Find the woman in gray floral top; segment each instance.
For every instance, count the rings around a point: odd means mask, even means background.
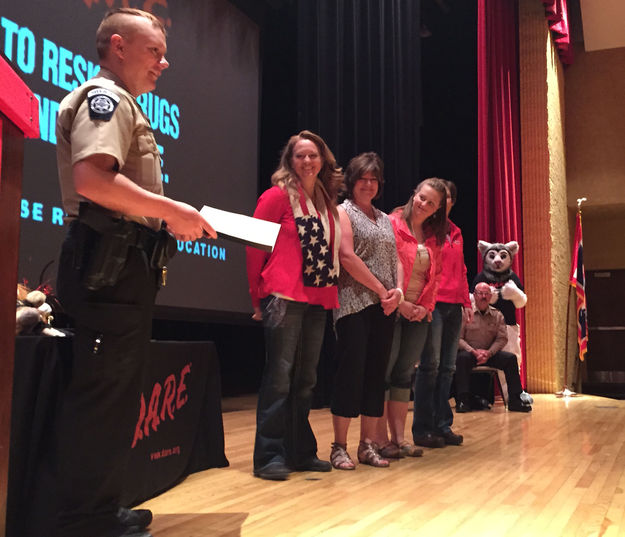
[[[335,469],[354,470],[355,464],[347,452],[347,434],[351,419],[360,415],[361,425],[358,459],[361,463],[379,467],[387,467],[390,462],[380,456],[378,445],[374,442],[377,423],[384,410],[385,372],[391,348],[394,324],[394,313],[403,297],[403,292],[397,288],[398,276],[397,255],[393,230],[387,215],[373,206],[372,201],[380,196],[383,182],[383,164],[376,152],[362,153],[350,161],[345,174],[346,199],[338,208],[342,236],[339,253],[341,268],[339,279],[339,308],[334,314],[337,337],[337,369],[331,406],[335,439],[332,445],[331,461]]]

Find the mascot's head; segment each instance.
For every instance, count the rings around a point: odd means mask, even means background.
[[[479,240],[478,247],[483,259],[483,268],[484,272],[490,273],[494,280],[504,280],[508,278],[511,272],[511,267],[513,259],[520,247],[516,241],[512,241],[505,244],[499,243],[490,243]]]

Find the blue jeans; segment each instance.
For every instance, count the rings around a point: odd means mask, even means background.
[[[395,324],[392,347],[386,374],[386,386],[389,391],[389,399],[393,401],[410,402],[410,387],[415,365],[418,363],[429,333],[430,323],[426,321],[409,321],[400,316]]]
[[[414,396],[414,409],[412,430],[413,436],[420,436],[426,433],[444,433],[450,431],[453,420],[453,415],[449,402],[450,390],[456,366],[456,358],[458,343],[462,325],[463,305],[438,302],[433,312],[430,333],[421,357],[421,361],[416,373]]]
[[[317,454],[317,443],[308,419],[314,387],[316,383],[316,371],[323,339],[327,313],[321,306],[270,297],[263,301],[263,322],[265,330],[266,361],[258,397],[256,434],[254,452],[254,469],[258,471],[271,462],[281,462],[293,468],[304,464]]]

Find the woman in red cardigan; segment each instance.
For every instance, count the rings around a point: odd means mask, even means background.
[[[450,389],[456,367],[456,357],[463,317],[468,323],[472,319],[473,313],[469,296],[466,267],[463,252],[463,239],[460,229],[448,219],[448,224],[445,242],[442,251],[442,271],[431,326],[431,337],[427,340],[416,375],[412,432],[415,444],[433,447],[442,447],[446,445],[460,445],[463,441],[462,435],[454,433],[451,428],[453,416],[449,402]],[[447,218],[457,198],[457,189],[453,182],[445,181],[447,188]]]
[[[291,471],[331,471],[331,463],[317,459],[317,442],[308,420],[313,390],[316,383],[316,371],[326,323],[326,310],[338,307],[337,285],[339,269],[340,228],[336,206],[336,197],[343,177],[333,155],[321,137],[309,131],[303,131],[290,138],[282,153],[279,166],[272,176],[272,187],[260,196],[254,216],[282,225],[271,254],[247,247],[247,272],[255,320],[262,320],[265,331],[266,361],[258,397],[257,424],[254,452],[254,475],[264,479],[285,480]]]
[[[378,441],[382,446],[380,454],[388,458],[398,458],[404,456],[421,456],[423,451],[404,439],[404,428],[410,397],[411,379],[429,333],[430,322],[441,273],[441,248],[445,238],[446,222],[446,186],[440,178],[429,178],[419,184],[406,205],[395,210],[390,216],[395,235],[399,261],[402,267],[403,279],[401,286],[405,300],[400,303],[398,319],[395,326],[394,340],[386,376],[388,395],[386,414],[391,437],[389,442],[385,425],[381,426]]]

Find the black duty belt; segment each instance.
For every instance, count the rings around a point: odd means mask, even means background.
[[[144,251],[152,268],[162,271],[169,260],[176,253],[176,242],[173,236],[164,229],[156,231],[135,222],[113,217],[109,211],[95,204],[84,202],[80,204],[78,222],[94,231],[100,238],[99,245],[94,252],[90,252],[91,262],[87,263],[88,267],[85,284],[90,289],[95,289],[105,285],[111,285],[115,282],[120,270],[125,265],[128,248],[134,247]]]

